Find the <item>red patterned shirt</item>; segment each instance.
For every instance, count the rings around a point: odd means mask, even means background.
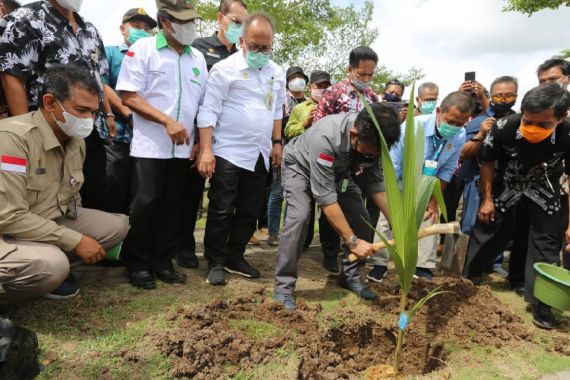
[[[347,113],[356,113],[364,109],[356,90],[352,85],[349,79],[344,80],[339,82],[325,90],[318,106],[316,114],[314,118],[314,122],[318,121],[321,118],[332,114]],[[379,97],[372,89],[368,88],[360,93],[371,103],[379,102]]]

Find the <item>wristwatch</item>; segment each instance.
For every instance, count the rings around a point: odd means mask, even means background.
[[[283,145],[282,144],[282,140],[280,139],[272,139],[272,145],[279,144]]]
[[[352,250],[358,243],[358,238],[354,235],[353,235],[348,239],[349,240],[345,242],[345,246],[350,250]]]

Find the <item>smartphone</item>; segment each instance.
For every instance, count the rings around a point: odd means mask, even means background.
[[[473,70],[473,72],[465,72],[465,81],[475,81],[476,79],[476,74]]]

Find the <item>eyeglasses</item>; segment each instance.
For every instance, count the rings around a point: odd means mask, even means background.
[[[517,94],[509,93],[505,94],[496,94],[491,96],[491,99],[496,102],[504,101],[507,102],[511,102],[516,100],[517,96]]]
[[[246,43],[248,42],[244,40],[246,47],[248,51],[253,53],[262,52],[266,54],[270,54],[273,50],[273,46],[271,45],[259,45]]]

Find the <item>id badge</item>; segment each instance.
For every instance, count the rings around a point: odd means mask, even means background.
[[[346,179],[343,179],[341,186],[341,193],[345,193],[347,191],[348,185],[348,179],[344,178]]]
[[[436,176],[437,168],[437,161],[430,160],[426,160],[424,165],[423,174],[427,176],[431,176],[435,177]]]

